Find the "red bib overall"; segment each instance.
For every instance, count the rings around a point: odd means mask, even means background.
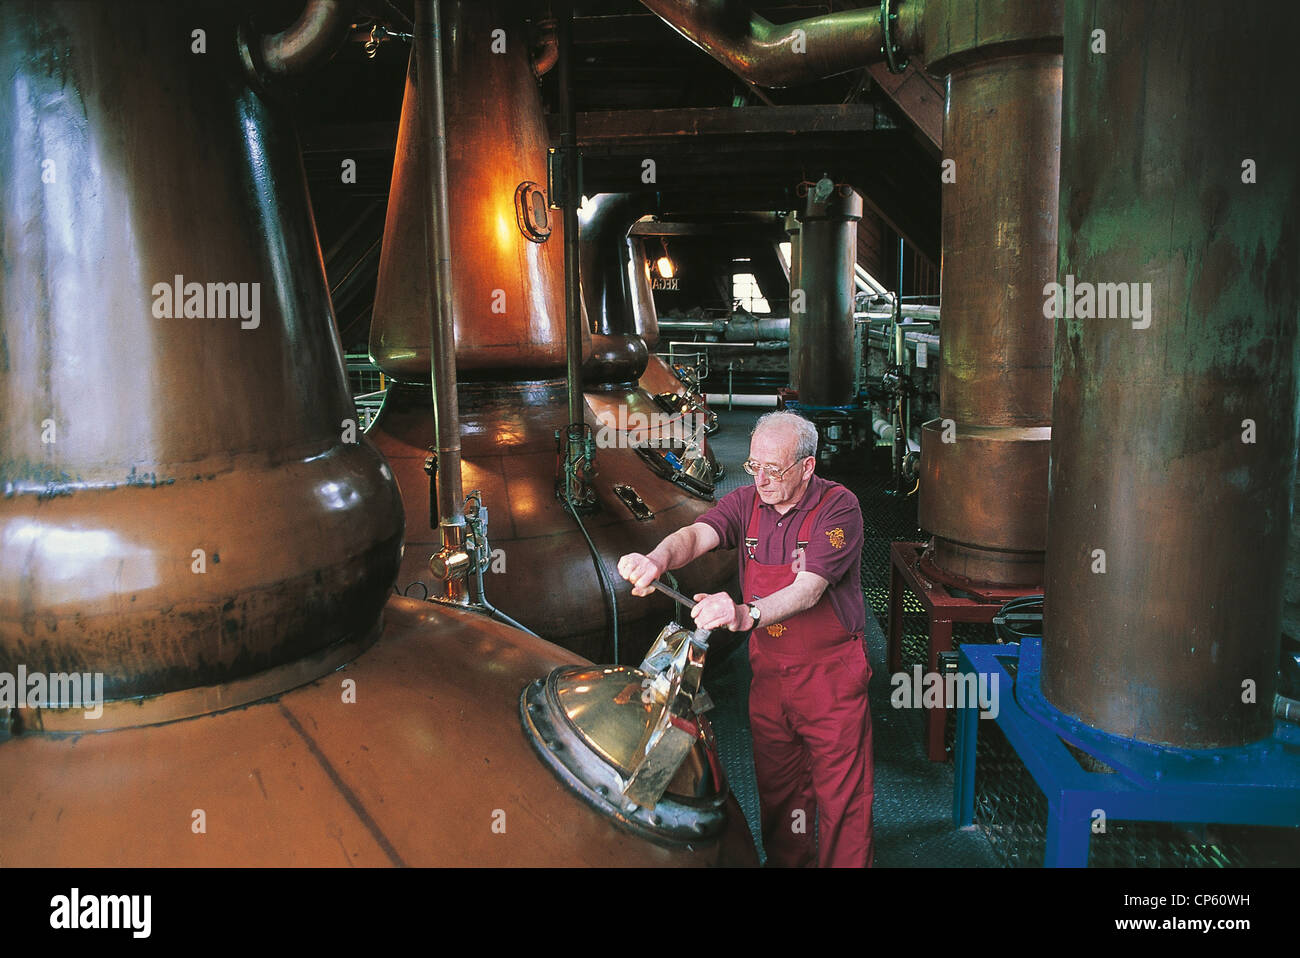
[[[828,590],[814,607],[770,626],[761,624],[751,633],[749,655],[753,672],[749,708],[764,846],[771,866],[799,867],[867,867],[872,862],[872,741],[867,689],[871,673],[860,634],[849,633],[833,611]],[[841,485],[827,491],[803,521],[798,534],[798,554],[792,563],[766,564],[756,561],[760,500],[756,493],[744,545],[742,581],[745,601],[765,597],[791,584],[803,566],[803,554],[820,508]]]

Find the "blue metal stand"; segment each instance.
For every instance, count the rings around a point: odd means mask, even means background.
[[[1034,638],[1017,645],[962,645],[959,654],[959,671],[988,676],[999,690],[996,721],[1048,799],[1046,867],[1086,867],[1094,822],[1125,820],[1300,826],[1300,728],[1278,721],[1272,737],[1250,745],[1233,748],[1199,750],[1155,746],[1103,732],[1059,711],[1040,693],[1041,639]],[[973,823],[976,749],[980,708],[975,701],[958,708],[955,744],[954,824],[959,827]],[[1113,768],[1114,773],[1086,771],[1063,742]],[[1006,666],[1015,663],[1015,678]]]

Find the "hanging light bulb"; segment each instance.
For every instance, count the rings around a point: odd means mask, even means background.
[[[661,245],[663,253],[656,261],[656,269],[660,277],[666,279],[674,278],[674,265],[667,252],[666,243],[661,238]]]

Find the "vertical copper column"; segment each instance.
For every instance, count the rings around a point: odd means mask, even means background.
[[[801,270],[801,225],[795,211],[791,211],[786,216],[784,226],[787,237],[791,245],[789,274],[790,312],[788,354],[790,387],[798,389],[799,384],[799,364],[801,328],[806,314],[805,295],[802,291]]]
[[[568,421],[566,432],[569,462],[576,464],[580,455],[588,467],[592,466],[590,450],[584,450],[582,440],[583,410],[581,367],[585,345],[590,342],[590,330],[583,316],[579,270],[580,264],[578,209],[580,202],[580,168],[574,102],[572,41],[574,6],[570,1],[558,22],[559,67],[558,80],[561,115],[561,130],[559,150],[552,167],[563,184],[562,195],[550,198],[561,205],[565,301],[566,378],[568,390]],[[564,480],[566,501],[573,501],[568,497],[588,495],[585,479],[580,481],[572,470],[566,466]]]
[[[417,0],[415,12],[415,49],[412,55],[421,92],[417,106],[420,151],[428,179],[424,187],[424,274],[437,278],[430,319],[431,399],[433,405],[436,465],[430,486],[430,520],[436,515],[443,548],[433,562],[441,571],[443,598],[466,605],[470,595],[465,571],[456,568],[465,543],[465,520],[462,510],[463,491],[461,465],[460,424],[454,344],[454,306],[452,294],[446,125],[441,43],[441,18],[438,0]]]
[[[350,400],[296,139],[282,116],[252,88],[236,45],[237,12],[224,3],[111,5],[49,2],[7,4],[0,22],[0,416],[0,670],[103,672],[109,699],[216,685],[285,664],[371,630],[379,616],[401,555],[402,511],[391,471],[360,433]],[[191,30],[205,29],[207,52],[191,52]]]
[[[1056,276],[1056,202],[1059,168],[1062,3],[928,3],[924,16],[928,69],[950,75],[945,117],[942,246],[943,328],[939,418],[923,425],[919,514],[922,528],[934,535],[934,561],[942,573],[983,584],[1012,586],[1040,584],[1046,537],[1048,447],[1051,417],[1052,322],[1043,315],[1043,286]]]
[[[800,282],[805,293],[807,312],[802,318],[798,359],[801,404],[820,406],[844,405],[852,401],[855,369],[852,349],[857,223],[862,214],[862,198],[848,187],[832,187],[829,195],[819,199],[815,187],[810,186],[802,217]]]
[[[1264,737],[1270,730],[1297,431],[1297,306],[1300,290],[1295,108],[1275,92],[1286,85],[1300,17],[1295,6],[1100,2],[1072,4],[1067,15],[1059,282],[1074,287],[1072,313],[1057,320],[1056,376],[1043,690],[1055,706],[1107,731],[1147,741],[1190,747],[1232,746]],[[1127,310],[1115,288],[1085,305],[1083,284],[1126,284]],[[1091,50],[1094,29],[1106,30],[1106,53]]]

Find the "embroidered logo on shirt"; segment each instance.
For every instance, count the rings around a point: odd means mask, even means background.
[[[832,547],[837,550],[843,548],[845,541],[844,531],[839,526],[830,530],[825,533]]]
[[[781,623],[777,623],[766,627],[768,634],[774,637],[779,637],[787,631],[787,627]]]

